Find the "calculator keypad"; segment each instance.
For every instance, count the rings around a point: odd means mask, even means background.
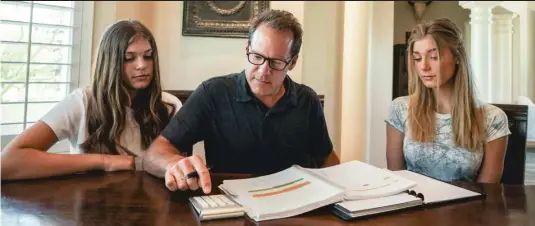
[[[200,204],[202,208],[213,208],[222,207],[233,206],[237,206],[237,204],[229,199],[229,198],[223,195],[212,195],[208,196],[198,196],[193,198]]]
[[[219,195],[208,195],[202,196],[190,197],[190,201],[195,209],[199,215],[200,220],[208,220],[225,218],[238,217],[245,215],[245,210],[238,204],[225,195],[221,194]]]

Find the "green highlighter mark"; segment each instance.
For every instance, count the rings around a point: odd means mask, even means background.
[[[248,191],[249,193],[256,192],[264,191],[278,188],[290,185],[300,181],[304,179],[302,178],[283,184],[275,186],[268,188],[253,190]]]

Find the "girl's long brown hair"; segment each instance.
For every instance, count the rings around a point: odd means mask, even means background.
[[[143,24],[134,20],[121,20],[107,28],[100,41],[92,77],[92,85],[88,97],[87,115],[88,140],[81,145],[89,153],[119,154],[116,146],[116,142],[125,128],[128,105],[133,111],[134,117],[139,126],[141,137],[141,145],[145,150],[165,127],[173,114],[168,113],[166,105],[171,107],[174,113],[173,105],[162,102],[162,89],[160,81],[158,51],[153,35]],[[148,87],[138,91],[135,98],[131,100],[128,90],[122,76],[125,53],[128,46],[138,35],[144,38],[151,44],[153,60],[153,78]],[[102,149],[101,145],[105,146],[107,150]]]
[[[486,136],[484,125],[484,115],[483,110],[476,100],[469,61],[466,54],[461,32],[457,26],[449,19],[437,19],[417,25],[412,31],[409,39],[407,56],[408,62],[409,92],[410,99],[408,113],[408,122],[412,139],[419,142],[430,142],[434,139],[436,127],[435,120],[438,103],[433,94],[433,90],[426,87],[420,79],[414,66],[413,47],[415,42],[427,36],[432,38],[435,42],[439,51],[439,63],[444,48],[449,49],[457,63],[452,77],[450,82],[453,86],[451,99],[452,111],[452,128],[455,144],[469,150],[474,151],[480,148]]]

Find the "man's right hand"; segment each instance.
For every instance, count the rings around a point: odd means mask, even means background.
[[[170,164],[166,167],[165,178],[165,183],[167,188],[171,191],[182,190],[180,191],[191,190],[197,190],[200,186],[205,194],[211,193],[211,181],[209,172],[206,166],[201,158],[197,155],[193,154],[191,157],[182,158],[176,162]],[[186,180],[184,176],[196,170],[199,176],[198,178],[190,178]]]

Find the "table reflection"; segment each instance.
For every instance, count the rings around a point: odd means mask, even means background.
[[[45,180],[35,180],[7,182],[2,182],[2,210],[3,222],[9,225],[72,225],[78,222],[92,222],[96,224],[103,223],[115,225],[146,224],[163,224],[169,208],[169,201],[165,199],[168,192],[156,183],[149,181],[157,179],[147,176],[140,176],[134,173],[110,173],[104,176],[94,173],[90,175],[79,175],[73,184],[73,176],[52,178]],[[118,217],[128,215],[128,218]]]
[[[301,215],[279,220],[256,222],[247,217],[234,218],[200,222],[188,200],[190,196],[204,195],[200,190],[193,192],[169,192],[162,180],[143,172],[118,172],[116,173],[91,173],[35,180],[15,181],[2,181],[2,196],[1,203],[2,225],[27,225],[31,226],[54,225],[214,225],[340,225],[452,225],[535,225],[535,186],[527,186],[457,183],[456,185],[487,195],[485,199],[458,202],[408,209],[393,213],[361,218],[350,221],[344,221],[333,215],[328,206]],[[225,179],[236,179],[248,177],[244,175],[233,175],[221,174],[212,176],[212,194],[220,193],[217,187]]]

